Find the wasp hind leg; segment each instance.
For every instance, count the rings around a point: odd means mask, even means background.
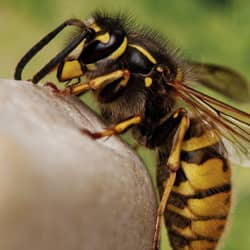
[[[184,109],[179,109],[174,112],[170,118],[169,118],[162,124],[156,129],[156,137],[161,135],[162,129],[171,129],[172,133],[168,131],[171,136],[171,145],[169,149],[163,149],[170,146],[168,145],[169,139],[167,135],[166,142],[166,146],[160,147],[159,152],[166,150],[169,152],[167,157],[161,163],[165,169],[168,174],[167,176],[161,176],[161,178],[164,178],[161,195],[160,203],[158,208],[157,215],[153,245],[153,250],[159,250],[160,236],[161,229],[164,213],[168,199],[176,178],[176,172],[178,171],[180,164],[180,156],[182,143],[184,139],[185,134],[189,126],[189,119],[187,113]]]

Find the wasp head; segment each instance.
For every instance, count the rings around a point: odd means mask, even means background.
[[[105,65],[112,63],[124,54],[128,43],[126,34],[123,28],[119,19],[115,18],[108,17],[101,15],[95,15],[87,20],[85,23],[86,27],[90,32],[91,34],[82,41],[66,58],[63,62],[59,65],[57,75],[59,81],[64,81],[84,75],[87,72],[96,72],[100,70]]]
[[[69,44],[59,53],[53,58],[41,69],[36,73],[32,79],[33,84],[39,81],[49,73],[55,69],[57,69],[57,77],[59,81],[65,81],[82,76],[88,71],[98,71],[103,63],[108,64],[106,63],[114,61],[124,53],[127,47],[127,37],[121,23],[119,18],[114,18],[108,17],[102,14],[95,14],[85,22],[78,19],[71,19],[67,20],[53,30],[44,37],[27,52],[21,59],[17,65],[15,72],[15,79],[19,80],[22,79],[22,73],[24,68],[30,60],[67,26],[74,26],[78,27],[79,33],[73,36]]]

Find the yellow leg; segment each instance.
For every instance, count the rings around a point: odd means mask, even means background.
[[[155,229],[155,233],[153,243],[153,250],[159,250],[160,236],[161,227],[165,209],[168,199],[176,178],[176,172],[178,171],[180,164],[180,156],[182,143],[186,132],[189,126],[189,120],[187,116],[186,111],[182,109],[177,109],[172,116],[172,118],[177,119],[181,115],[182,117],[177,130],[174,136],[173,141],[172,147],[168,158],[166,161],[166,167],[168,170],[169,175],[166,181],[163,194],[159,205],[157,213],[157,217]]]
[[[168,199],[170,193],[174,184],[176,176],[176,172],[170,172],[167,182],[165,187],[164,192],[161,199],[160,204],[158,208],[157,215],[156,223],[155,227],[155,231],[153,243],[153,250],[158,250],[159,248],[160,238],[160,234],[162,222],[162,220],[166,206]]]
[[[73,85],[69,86],[62,90],[58,89],[56,85],[54,83],[48,82],[45,85],[45,87],[49,87],[56,96],[72,96],[85,93],[87,91],[91,89],[91,87],[86,83],[80,83]]]
[[[47,83],[46,86],[50,87],[57,96],[68,96],[79,95],[84,93],[89,90],[96,90],[102,88],[116,80],[121,79],[120,82],[120,86],[121,86],[125,87],[128,81],[130,76],[130,72],[127,70],[118,70],[108,74],[100,76],[97,77],[92,79],[88,82],[84,83],[80,83],[72,85],[69,86],[62,90],[58,89],[55,84],[51,83]]]
[[[109,84],[115,81],[116,80],[121,79],[120,84],[121,86],[125,87],[128,81],[130,76],[130,72],[127,70],[118,70],[111,73],[97,77],[93,79],[88,83],[93,90],[99,89],[104,87]]]
[[[143,118],[139,115],[138,115],[126,120],[121,122],[110,128],[108,128],[100,132],[93,133],[87,130],[81,130],[83,133],[88,135],[94,139],[102,138],[103,137],[107,137],[111,136],[115,134],[120,134],[124,132],[125,130],[134,125],[141,123],[142,119]]]

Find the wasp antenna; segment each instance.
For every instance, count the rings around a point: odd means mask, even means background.
[[[73,19],[69,19],[63,22],[67,25],[71,25],[76,26],[83,29],[84,28],[86,28],[86,26],[80,19],[72,18]]]
[[[91,31],[93,30],[87,29],[83,31],[74,39],[72,41],[67,47],[60,52],[45,65],[40,71],[35,74],[32,80],[32,82],[36,84],[37,83],[47,74],[55,67],[72,51],[77,47],[85,37],[93,32]]]
[[[17,65],[15,71],[14,76],[15,80],[22,80],[22,73],[24,68],[29,61],[45,46],[59,33],[67,26],[69,25],[73,25],[78,27],[81,28],[85,28],[85,25],[81,20],[77,19],[69,19],[60,24],[60,25],[45,36],[27,52],[21,59]]]

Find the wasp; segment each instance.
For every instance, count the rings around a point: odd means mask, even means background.
[[[237,72],[229,68],[217,65],[195,62],[183,59],[171,50],[168,45],[159,35],[150,29],[138,27],[121,14],[115,15],[99,12],[95,12],[86,22],[76,19],[68,19],[45,36],[26,53],[17,65],[14,78],[18,80],[22,79],[22,72],[28,62],[66,27],[71,26],[76,27],[77,31],[72,37],[67,45],[34,75],[31,80],[35,85],[49,73],[56,70],[58,81],[66,83],[64,89],[58,89],[55,84],[49,83],[56,95],[63,96],[79,96],[90,90],[94,93],[99,104],[102,116],[110,125],[102,131],[83,131],[95,139],[120,134],[131,128],[133,136],[139,144],[158,151],[157,177],[157,183],[160,199],[158,209],[152,250],[159,250],[160,232],[163,221],[165,221],[171,246],[175,250],[211,250],[217,247],[227,223],[230,209],[232,192],[231,181],[231,161],[250,167],[250,114],[239,110],[205,94],[197,90],[194,86],[206,86],[234,99],[248,98],[247,89],[247,81]]]

